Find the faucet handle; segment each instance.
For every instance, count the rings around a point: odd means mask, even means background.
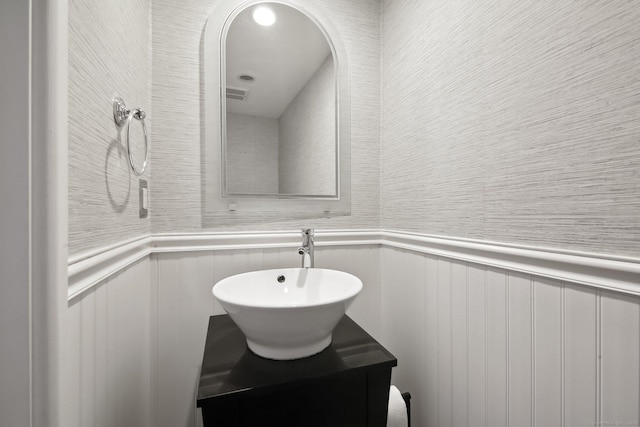
[[[312,228],[306,228],[301,229],[303,235],[307,235],[312,236],[314,235],[314,229]]]

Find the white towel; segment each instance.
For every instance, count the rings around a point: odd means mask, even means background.
[[[407,411],[405,402],[400,392],[396,386],[392,385],[391,384],[389,392],[388,412],[387,421],[387,427],[408,427],[408,422]]]

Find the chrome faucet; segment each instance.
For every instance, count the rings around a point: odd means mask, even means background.
[[[314,234],[314,229],[302,229],[302,245],[298,249],[298,254],[302,256],[302,268],[314,267],[314,242],[313,238]]]

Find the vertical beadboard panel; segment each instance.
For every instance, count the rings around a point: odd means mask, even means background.
[[[398,249],[382,248],[382,314],[384,321],[384,342],[400,360],[393,378],[405,386],[425,381],[412,402],[414,424],[427,427],[551,426],[578,427],[616,423],[635,425],[640,399],[640,308],[639,299],[510,271],[463,263]],[[423,329],[405,334],[411,323],[423,325]],[[596,412],[600,394],[602,398],[601,418]],[[598,348],[602,348],[602,369],[598,361]],[[423,309],[413,301],[424,297]],[[416,274],[417,269],[423,269],[424,275]],[[411,340],[411,346],[403,340]]]
[[[109,347],[109,343],[107,338],[108,316],[107,294],[108,282],[104,282],[95,288],[96,301],[95,314],[95,335],[96,339],[95,344],[95,364],[96,368],[95,375],[95,427],[108,427],[111,425],[107,393],[107,385],[109,374],[107,370],[107,351]]]
[[[269,269],[276,268],[297,267],[301,265],[301,257],[297,253],[297,251],[293,247],[289,249],[265,249],[261,251],[257,251],[261,254],[262,260],[262,268]]]
[[[507,305],[508,298],[507,289],[507,278],[504,271],[488,270],[486,274],[486,283],[487,347],[487,425],[493,427],[507,426],[508,417],[508,372],[507,367],[509,362],[508,357],[508,328]]]
[[[564,425],[568,427],[582,427],[593,426],[596,420],[596,388],[597,362],[598,352],[596,335],[597,331],[597,290],[566,284],[565,288],[564,311],[565,324],[564,371],[565,391],[564,400]]]
[[[554,282],[543,280],[535,280],[534,286],[535,348],[534,368],[535,372],[535,427],[548,427],[561,426],[562,418],[562,389],[562,374],[561,370],[562,362],[562,287]]]
[[[83,347],[81,323],[82,317],[82,310],[81,303],[78,302],[69,306],[66,315],[66,345],[64,362],[66,366],[64,372],[78,372],[78,367],[82,366],[82,351]],[[79,402],[75,408],[69,405],[65,418],[66,422],[70,423],[72,427],[81,426],[82,388],[81,382],[82,374],[80,370],[80,374],[68,380],[66,389],[67,397],[69,402]]]
[[[340,269],[344,266],[348,266],[352,265],[352,253],[347,247],[335,247],[327,248],[317,247],[315,257],[315,265],[325,267],[327,268]],[[295,260],[295,266],[301,265],[301,256],[296,254],[298,253],[292,249],[292,252],[296,253]]]
[[[413,276],[416,281],[417,288],[415,293],[412,297],[413,307],[418,310],[415,324],[414,337],[419,337],[418,339],[412,338],[413,347],[415,356],[413,365],[408,365],[403,368],[413,373],[412,379],[413,381],[406,390],[412,392],[412,398],[415,394],[417,404],[412,409],[412,416],[419,423],[423,423],[427,418],[427,410],[428,406],[425,404],[428,393],[429,383],[429,375],[424,362],[428,359],[428,352],[431,344],[427,339],[428,311],[427,307],[429,303],[427,295],[428,289],[426,283],[428,272],[427,265],[428,259],[421,254],[414,254],[411,267],[413,270]]]
[[[382,283],[394,283],[400,279],[400,277],[394,277],[395,271],[393,267],[392,259],[394,259],[394,248],[383,247],[381,248],[380,273]],[[381,317],[385,318],[391,314],[392,314],[393,306],[389,302],[386,296],[386,290],[381,288],[381,300],[380,313]],[[390,333],[392,332],[392,328],[388,326],[385,321],[381,326],[381,338],[380,342],[384,345],[388,342]],[[392,382],[396,379],[392,377]],[[389,282],[390,278],[394,281]]]
[[[412,289],[411,277],[408,267],[410,260],[409,254],[404,251],[395,249],[385,250],[384,262],[382,272],[384,282],[388,284],[382,291],[382,298],[384,302],[384,308],[381,313],[383,318],[389,319],[393,317],[393,321],[387,321],[382,323],[382,343],[400,360],[412,353],[411,342],[408,338],[412,331],[412,322],[417,323],[418,313],[412,310],[413,316],[409,317],[394,315],[407,309],[406,304],[408,304]],[[405,368],[410,365],[407,363],[404,367],[392,370],[392,381],[399,386],[409,380],[411,373]]]
[[[607,292],[602,292],[601,305],[602,326],[601,405],[601,425],[638,425],[639,421],[640,387],[639,374],[640,350],[640,335],[639,331],[640,317],[640,311],[637,298],[615,294]]]
[[[361,323],[370,325],[378,318],[380,339],[400,360],[392,378],[402,390],[411,391],[413,424],[429,427],[466,426],[584,426],[616,422],[631,425],[637,421],[640,396],[640,306],[637,298],[531,277],[527,275],[439,258],[402,249],[363,246],[319,249],[316,261],[323,267],[341,269],[360,276],[365,283],[361,304],[353,307]],[[119,425],[191,427],[198,422],[193,402],[208,316],[215,311],[211,289],[216,280],[241,272],[264,268],[288,267],[299,257],[289,248],[157,254],[133,265],[69,304],[68,362],[79,372],[69,391],[79,404],[70,415],[74,425],[104,427]],[[598,363],[598,350],[602,348],[602,362]]]
[[[422,398],[420,381],[424,378],[424,372],[412,368],[421,364],[425,357],[424,353],[426,342],[414,338],[424,336],[425,312],[425,289],[423,285],[425,272],[423,263],[420,262],[420,256],[402,251],[398,251],[395,258],[391,260],[394,273],[390,281],[396,285],[383,288],[383,296],[385,300],[392,295],[395,300],[395,311],[386,314],[384,324],[392,330],[390,336],[393,336],[393,348],[397,349],[398,367],[393,377],[396,384],[401,390],[415,390],[418,401]],[[398,316],[398,313],[407,311],[416,314],[413,316]]]
[[[96,401],[95,386],[97,377],[96,373],[97,369],[96,360],[96,292],[90,292],[82,298],[79,304],[81,307],[81,317],[80,322],[82,347],[81,352],[81,362],[80,366],[81,378],[81,387],[82,405],[80,405],[80,425],[83,426],[95,425],[96,413],[95,414]]]
[[[508,312],[509,372],[508,376],[509,380],[508,388],[509,392],[509,426],[532,427],[532,388],[533,384],[532,371],[532,284],[531,277],[512,273],[508,278]]]
[[[345,271],[354,274],[362,280],[363,284],[363,288],[360,294],[349,308],[348,312],[356,321],[361,322],[366,313],[371,310],[375,310],[376,307],[381,308],[379,303],[380,299],[371,296],[371,283],[369,279],[370,276],[365,277],[361,274],[366,271],[368,265],[380,265],[374,264],[374,259],[369,259],[365,251],[356,251],[347,247],[327,248],[317,247],[315,251],[315,266],[319,268],[327,268]],[[287,263],[286,267],[298,267],[301,263],[301,258],[293,248],[289,250],[294,261]],[[367,324],[362,326],[370,333],[374,335],[379,333],[379,327],[372,327],[373,325]]]
[[[281,251],[277,250],[272,250],[268,251],[260,251],[255,255],[257,264],[252,268],[248,266],[246,260],[243,262],[243,255],[241,251],[222,251],[213,253],[211,260],[213,270],[211,280],[209,284],[210,291],[215,283],[229,276],[262,268],[269,269],[282,267],[282,262],[280,261]],[[205,301],[212,301],[213,305],[213,314],[224,314],[225,312],[221,305],[217,301],[216,302],[211,293],[206,297]],[[171,268],[170,264],[164,263],[164,260],[159,260],[161,265]]]
[[[438,317],[438,260],[431,257],[426,257],[425,273],[426,279],[425,287],[426,287],[425,297],[426,301],[426,325],[424,338],[427,342],[425,366],[416,367],[416,369],[425,369],[427,382],[424,405],[426,413],[425,424],[430,427],[438,427],[439,423],[439,378],[438,355],[438,334],[439,330]],[[385,283],[383,289],[387,288]]]
[[[451,267],[451,286],[452,308],[451,316],[452,322],[452,404],[453,411],[452,416],[452,426],[466,426],[468,419],[468,404],[467,400],[468,394],[468,319],[468,266],[460,263],[453,263]]]
[[[246,257],[233,251],[214,255],[208,252],[198,253],[163,254],[158,256],[158,333],[158,369],[156,373],[158,386],[157,419],[158,427],[193,427],[195,422],[195,393],[198,375],[200,368],[209,316],[213,313],[213,298],[211,290],[215,280],[246,269]]]
[[[438,331],[437,335],[438,367],[438,422],[440,426],[452,426],[452,413],[453,409],[452,394],[452,298],[451,274],[452,264],[449,260],[439,259],[437,262],[437,295],[438,309],[437,313]]]
[[[412,395],[412,402],[417,402],[413,408],[413,414],[418,426],[428,412],[426,402],[431,379],[425,363],[431,357],[427,354],[429,346],[428,332],[425,328],[429,311],[426,307],[428,303],[425,282],[427,273],[426,260],[422,255],[398,249],[382,248],[382,281],[387,284],[382,291],[382,318],[385,319],[382,325],[382,337],[380,341],[398,358],[398,365],[392,372],[392,382],[402,390],[410,391]]]
[[[107,346],[106,354],[107,386],[107,412],[110,425],[120,425],[149,426],[150,390],[150,353],[151,349],[149,304],[150,286],[149,261],[146,259],[135,264],[121,273],[110,279],[106,287],[107,293],[107,326],[106,330]]]
[[[380,315],[382,309],[381,298],[381,285],[382,281],[380,269],[375,267],[381,265],[381,257],[380,248],[372,246],[363,246],[356,248],[348,248],[320,247],[316,248],[315,261],[316,267],[340,270],[356,275],[363,283],[363,289],[347,311],[352,318],[371,335],[378,339],[382,337],[382,319],[387,317]],[[300,256],[294,251],[290,251],[295,253],[296,262],[300,262]],[[392,276],[389,283],[393,284],[397,283]]]
[[[150,279],[148,260],[141,260],[95,287],[81,297],[70,301],[67,313],[65,361],[76,375],[70,383],[73,387],[69,389],[69,401],[76,404],[68,414],[66,427],[107,427],[125,425],[151,427],[151,371],[150,367],[151,353],[151,319],[149,307]]]
[[[485,269],[475,266],[470,266],[468,273],[469,292],[468,297],[469,304],[468,313],[468,349],[469,353],[468,366],[468,427],[488,427],[487,420],[487,357],[488,353],[487,344],[487,306],[486,301],[487,295],[485,281]]]
[[[159,371],[159,330],[158,332],[159,308],[158,299],[159,295],[158,282],[159,284],[158,254],[152,254],[150,258],[150,278],[151,282],[150,297],[149,301],[150,309],[151,328],[150,335],[151,352],[150,365],[150,369],[152,373],[150,385],[151,389],[150,422],[151,426],[158,426],[158,416],[159,412],[158,407],[159,389],[158,391]]]

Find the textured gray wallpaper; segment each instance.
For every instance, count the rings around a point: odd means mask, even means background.
[[[126,131],[119,131],[113,122],[112,99],[116,95],[122,97],[129,107],[140,107],[147,112],[148,132],[151,139],[150,54],[150,0],[70,0],[69,5],[69,239],[69,254],[73,255],[81,251],[111,244],[149,233],[150,220],[138,218],[138,179],[129,169],[125,145]],[[132,130],[135,158],[141,165],[143,140],[140,124],[135,122]],[[149,178],[149,172],[144,172],[144,178]]]
[[[640,256],[640,2],[616,0],[596,2],[543,0],[525,2],[505,0],[444,2],[415,0],[383,1],[382,60],[381,219],[384,228],[606,253]]]
[[[278,193],[278,120],[269,118],[227,113],[226,117],[227,147],[227,167],[226,171],[227,181],[227,191],[234,193],[247,193],[251,194]]]
[[[263,230],[294,229],[304,226],[331,228],[377,228],[379,224],[379,192],[380,80],[380,5],[378,0],[351,1],[343,0],[322,0],[314,3],[322,6],[326,15],[332,20],[343,38],[350,63],[351,91],[352,207],[350,216],[326,218],[234,213],[205,214],[203,196],[204,168],[202,59],[203,55],[203,33],[206,20],[218,2],[214,0],[188,0],[177,2],[165,0],[154,0],[152,11],[152,29],[153,58],[152,91],[154,120],[153,161],[151,211],[153,232],[192,232],[204,230]]]
[[[334,71],[332,56],[329,56],[285,110],[279,120],[280,147],[279,152],[279,188],[281,193],[335,195],[337,186],[336,177],[336,148],[335,144],[336,106]]]
[[[204,24],[217,1],[191,0],[180,2],[137,0],[133,4],[124,1],[70,0],[69,35],[69,241],[71,254],[148,233],[150,221],[154,232],[261,229],[291,229],[303,225],[330,228],[383,228],[636,256],[640,250],[640,3],[618,0],[591,2],[520,2],[504,0],[443,2],[410,0],[383,1],[382,39],[379,1],[323,0],[319,2],[342,34],[350,60],[352,88],[352,215],[338,218],[291,218],[250,214],[208,214],[203,211],[202,62]],[[111,119],[111,97],[122,95],[129,105],[145,107],[153,140],[151,153],[153,172],[147,172],[151,195],[150,220],[137,219],[137,180],[128,172],[123,142]]]

